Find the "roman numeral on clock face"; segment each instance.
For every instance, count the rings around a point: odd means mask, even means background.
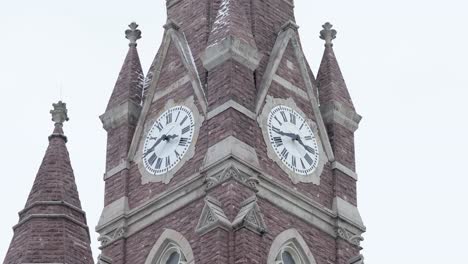
[[[287,159],[289,154],[288,150],[287,150],[285,147],[281,153],[281,157],[282,155],[283,159]]]
[[[181,126],[185,123],[188,118],[188,116],[185,116],[181,122],[180,121],[180,126]]]
[[[305,140],[309,140],[308,141],[313,139],[312,136],[307,136],[306,135]]]
[[[284,122],[288,122],[286,115],[282,110],[281,112],[280,112],[284,121]]]
[[[163,160],[162,158],[158,158],[156,164],[155,168],[158,169],[160,169],[162,164]]]
[[[161,123],[157,123],[156,127],[158,128],[159,132],[161,132],[163,128],[163,125]]]
[[[170,158],[170,156],[167,156],[165,159],[165,166],[168,167],[169,167],[171,163]]]
[[[309,154],[306,154],[304,157],[304,158],[310,166],[311,165],[313,164],[313,161]]]
[[[294,168],[296,168],[297,164],[296,163],[296,157],[292,155],[291,157],[292,161],[292,163],[291,163]]]
[[[273,139],[277,147],[281,147],[283,144],[282,138],[280,137],[274,137]]]
[[[185,134],[190,131],[190,126],[186,126],[186,127],[182,129],[182,134]]]
[[[281,132],[279,128],[278,130],[278,128],[273,126],[272,128],[273,132],[278,133],[280,133]]]
[[[188,138],[181,138],[179,142],[179,146],[186,146],[188,143]]]
[[[296,116],[292,113],[290,113],[290,122],[295,125],[296,125]]]
[[[172,123],[172,111],[170,114],[169,112],[166,116],[166,125],[170,123]]]
[[[151,157],[148,159],[148,163],[152,166],[156,160],[157,158],[156,154],[153,153]]]

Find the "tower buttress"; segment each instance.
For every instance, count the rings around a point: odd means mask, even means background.
[[[90,239],[85,212],[82,210],[74,175],[66,145],[67,139],[63,131],[63,123],[68,120],[66,105],[60,101],[56,104],[51,112],[55,126],[53,132],[49,137],[49,144],[31,190],[24,209],[19,212],[19,223],[13,227],[14,235],[3,264],[40,263],[51,263],[94,264],[90,247]]]

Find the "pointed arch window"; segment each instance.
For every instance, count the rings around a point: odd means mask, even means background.
[[[194,259],[192,250],[188,241],[183,235],[174,230],[166,229],[161,235],[158,240],[153,247],[148,256],[146,260],[145,264],[194,264]]]
[[[290,229],[283,232],[276,237],[272,244],[268,257],[267,264],[316,264],[316,262],[311,251],[302,237],[296,229]]]

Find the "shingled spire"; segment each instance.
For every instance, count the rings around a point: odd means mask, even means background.
[[[67,140],[62,128],[64,122],[68,120],[66,104],[60,101],[56,104],[51,112],[55,125],[53,133],[49,137],[49,144],[24,209],[19,214],[20,218],[19,222],[14,228],[14,235],[4,262],[5,264],[28,263],[67,263],[72,264],[93,263],[90,245],[90,238],[85,213],[82,209],[66,144]]]
[[[325,40],[325,49],[324,53],[317,77],[317,81],[320,94],[320,100],[321,104],[326,104],[333,101],[338,102],[354,110],[354,106],[351,99],[349,92],[346,85],[341,71],[334,53],[332,41],[336,38],[337,32],[336,30],[332,29],[333,25],[327,22],[323,25],[323,29],[320,33],[320,38]]]

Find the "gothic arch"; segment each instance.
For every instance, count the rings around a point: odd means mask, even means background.
[[[156,262],[165,257],[168,253],[174,252],[176,247],[184,257],[184,263],[189,264],[194,264],[194,257],[192,249],[189,242],[183,235],[178,232],[174,230],[169,229],[165,229],[151,250],[144,264],[160,264]]]
[[[314,257],[307,244],[299,233],[296,229],[289,229],[284,231],[277,236],[273,242],[269,252],[267,264],[273,264],[278,263],[278,256],[284,251],[290,253],[297,264],[316,264]]]

